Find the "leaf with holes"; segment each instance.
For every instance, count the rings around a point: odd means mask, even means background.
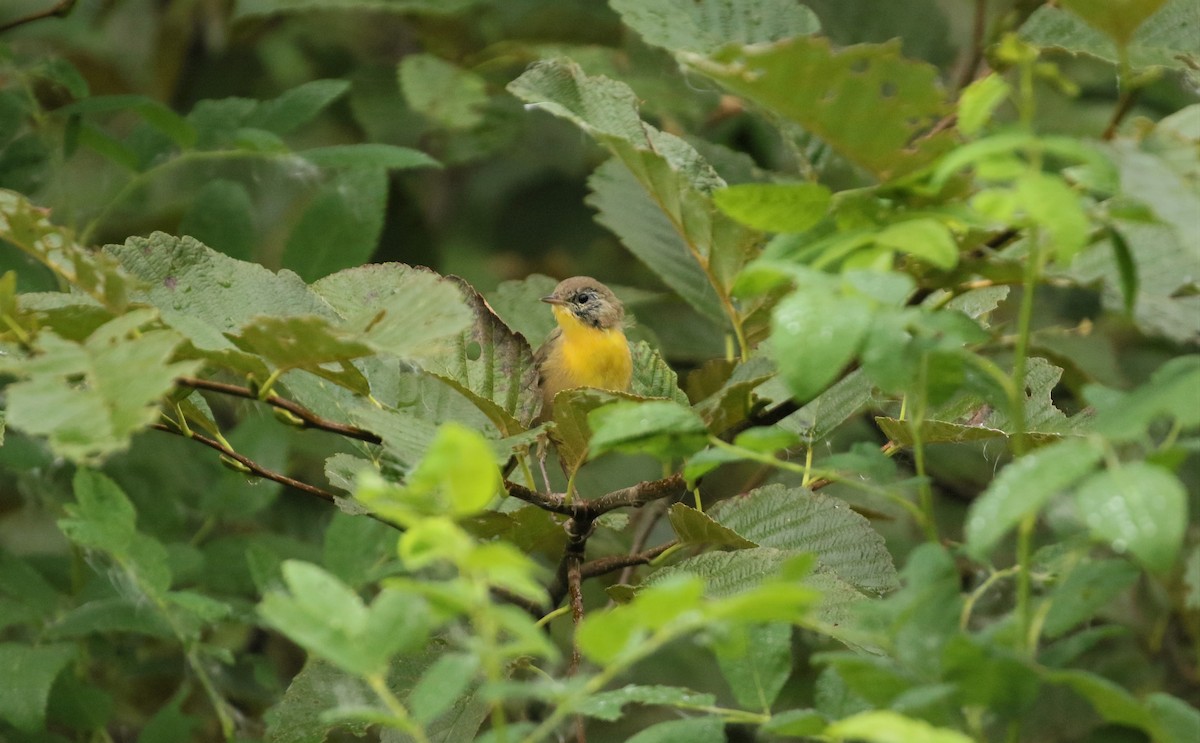
[[[647,43],[674,51],[685,51],[706,54],[711,53],[730,43],[747,44],[776,41],[819,31],[821,22],[809,8],[793,0],[613,0],[611,5],[621,16],[624,23],[639,33]]]

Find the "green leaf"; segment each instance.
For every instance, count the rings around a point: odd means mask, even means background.
[[[668,519],[681,545],[739,549],[757,547],[757,544],[744,538],[731,529],[718,523],[710,516],[680,503],[674,503],[668,511]]]
[[[460,333],[470,325],[473,316],[459,288],[454,282],[426,269],[410,267],[402,264],[390,263],[366,265],[343,270],[315,282],[312,290],[343,319],[342,327],[355,333],[379,352],[392,354],[407,359],[420,359],[446,352]]]
[[[1051,683],[1068,687],[1088,701],[1103,720],[1112,723],[1140,729],[1149,732],[1153,740],[1163,740],[1162,735],[1156,735],[1158,724],[1145,707],[1129,692],[1113,681],[1087,671],[1071,669],[1056,671],[1046,674],[1047,680]]]
[[[1195,37],[1195,30],[1200,24],[1200,10],[1192,0],[1170,0],[1138,27],[1127,40],[1130,65],[1136,70],[1160,67],[1181,70],[1193,69],[1200,54]],[[1038,8],[1020,28],[1020,38],[1039,47],[1058,49],[1074,54],[1084,54],[1117,64],[1120,57],[1117,46],[1112,37],[1090,27],[1080,17],[1060,7],[1044,6]],[[1162,0],[1147,2],[1092,3],[1097,12],[1104,13],[1111,6],[1134,11],[1138,16]],[[1128,29],[1128,20],[1117,20]]]
[[[714,192],[713,197],[718,207],[732,218],[752,228],[772,232],[804,232],[815,226],[826,215],[831,202],[831,192],[827,187],[814,183],[750,183],[731,186]]]
[[[781,301],[772,314],[772,351],[781,376],[799,400],[810,400],[836,380],[839,374],[856,355],[870,325],[872,312],[868,300],[855,296],[840,296],[824,288],[818,289],[814,287],[798,290]]]
[[[142,95],[102,95],[87,97],[55,110],[55,115],[68,116],[83,114],[134,111],[147,123],[182,147],[190,147],[196,141],[196,132],[187,121],[161,102]]]
[[[501,476],[488,442],[480,433],[453,422],[441,425],[419,465],[409,474],[406,484],[407,498],[418,501],[437,501],[452,514],[459,517],[471,515],[485,509],[501,490]],[[436,514],[442,510],[432,505],[429,510]]]
[[[780,427],[796,432],[805,440],[811,442],[824,440],[843,423],[856,414],[870,401],[874,389],[869,377],[860,370],[854,370],[791,415],[780,422]]]
[[[739,433],[734,440],[734,445],[760,453],[774,453],[780,450],[798,446],[801,442],[799,436],[792,432],[778,427],[755,427]]]
[[[871,526],[867,519],[848,508],[844,502],[806,489],[769,485],[752,491],[744,497],[722,501],[710,511],[720,524],[758,545],[783,550],[815,553],[819,565],[860,590],[877,595],[893,590],[898,586],[894,564],[881,536]]]
[[[406,705],[417,722],[427,724],[438,717],[458,701],[472,683],[479,664],[479,659],[475,655],[463,653],[449,653],[438,658],[425,672],[409,694]]]
[[[959,250],[953,236],[948,228],[938,220],[930,218],[920,218],[891,224],[875,235],[874,240],[877,245],[895,249],[909,254],[939,268],[946,269],[953,268],[958,262]]]
[[[586,698],[579,708],[579,713],[593,718],[609,721],[621,720],[624,706],[631,703],[680,707],[685,709],[706,707],[715,705],[716,700],[713,694],[696,692],[686,688],[657,685],[627,685],[618,689],[596,693]]]
[[[291,680],[281,697],[264,715],[267,726],[266,740],[270,743],[323,743],[331,726],[321,721],[321,710],[333,708],[340,699],[360,699],[364,701],[373,699],[372,692],[362,680],[341,670],[336,666],[316,656],[309,656],[300,672]],[[367,728],[366,722],[348,721],[341,725],[351,733],[362,734]]]
[[[401,60],[398,71],[401,90],[409,106],[435,122],[449,129],[469,129],[479,125],[483,120],[489,100],[484,79],[477,75],[431,54],[408,54]]]
[[[723,721],[719,717],[707,716],[660,722],[644,729],[627,739],[626,743],[707,743],[722,743],[726,740]]]
[[[1163,574],[1171,568],[1182,545],[1187,523],[1187,493],[1181,482],[1167,470],[1147,462],[1132,462],[1093,475],[1083,482],[1076,491],[1076,499],[1084,520],[1093,535],[1106,542],[1117,553],[1128,552],[1148,569]]]
[[[87,602],[65,613],[47,628],[47,635],[54,639],[72,639],[113,632],[125,632],[163,638],[174,638],[173,631],[163,616],[151,607],[122,598],[108,598]]]
[[[944,728],[935,727],[924,721],[910,718],[890,710],[876,710],[857,714],[831,724],[824,730],[824,735],[836,738],[861,740],[865,743],[971,743],[971,737],[957,731]]]
[[[647,43],[670,50],[709,54],[730,43],[747,44],[776,41],[792,37],[815,33],[820,30],[820,22],[812,11],[794,0],[674,0],[612,0],[611,5],[621,16],[623,22],[640,34]]]
[[[1016,195],[1029,217],[1048,231],[1052,239],[1051,243],[1056,259],[1064,265],[1084,248],[1090,228],[1090,222],[1080,203],[1080,197],[1059,177],[1043,173],[1027,173],[1018,179],[1016,185]]]
[[[590,192],[585,202],[598,212],[596,220],[614,233],[628,250],[701,315],[723,326],[728,321],[721,309],[721,299],[710,283],[702,267],[693,257],[684,238],[676,231],[669,218],[657,205],[650,194],[640,187],[634,174],[614,158],[598,167],[588,181]]]
[[[265,130],[278,135],[288,134],[309,122],[334,101],[344,95],[351,85],[347,80],[314,80],[299,85],[287,91],[277,98],[259,103],[254,111],[245,122],[245,126]]]
[[[195,730],[203,721],[198,717],[183,713],[181,708],[185,698],[185,694],[176,694],[169,702],[160,708],[147,722],[138,735],[137,743],[170,743],[174,741],[187,740],[192,736]]]
[[[383,560],[382,556],[392,553],[398,536],[394,528],[373,519],[352,515],[340,511],[335,513],[324,533],[323,563],[330,572],[353,588],[359,588],[372,580],[373,571]]]
[[[60,672],[76,655],[76,648],[72,645],[47,644],[34,647],[16,643],[0,643],[0,717],[19,730],[31,734],[44,731],[47,701],[54,681]]]
[[[1093,0],[1063,0],[1063,6],[1080,17],[1090,25],[1106,34],[1120,47],[1127,46],[1137,29],[1149,17],[1161,8],[1166,0],[1109,0],[1105,2],[1097,2]]]
[[[1102,451],[1090,440],[1068,439],[1038,449],[1004,467],[982,495],[971,504],[964,527],[968,550],[977,559],[985,558],[1005,534],[1027,516],[1038,512],[1053,496],[1076,483],[1089,473],[1102,456]]]
[[[792,627],[785,623],[741,626],[730,636],[724,638],[715,648],[718,664],[738,703],[744,708],[769,711],[792,672]]]
[[[322,185],[295,226],[285,248],[283,264],[310,282],[339,270],[363,264],[376,250],[382,228],[387,198],[388,182],[386,171],[381,167],[348,169],[336,172],[328,182]]]
[[[654,348],[644,341],[631,344],[631,355],[633,368],[630,389],[632,393],[640,397],[669,399],[682,405],[690,405],[687,396],[679,387],[677,374]]]
[[[660,400],[651,400],[644,402],[620,401],[589,412],[587,416],[588,424],[592,431],[589,447],[592,458],[610,451],[650,454],[664,460],[690,455],[706,446],[708,433],[704,423],[694,411],[675,402]]]
[[[410,148],[378,143],[361,143],[350,145],[332,145],[304,150],[297,153],[301,157],[320,168],[331,169],[343,168],[375,170],[379,169],[392,170],[428,167],[440,167],[439,163],[427,154]]]
[[[187,212],[179,224],[179,233],[192,237],[226,255],[241,260],[250,260],[256,255],[255,247],[258,237],[254,223],[254,204],[249,193],[243,185],[235,181],[218,178],[207,183],[196,193]]]
[[[326,367],[373,354],[373,348],[340,329],[329,318],[315,315],[285,317],[263,316],[256,317],[233,333],[226,333],[227,337],[242,350],[259,356],[281,371],[301,369],[343,385],[361,394],[368,394],[370,390],[365,379],[347,364],[336,371]]]
[[[604,392],[588,388],[566,389],[556,395],[553,402],[553,418],[555,425],[552,438],[561,462],[568,473],[575,472],[588,459],[591,430],[588,419],[590,412],[614,401],[627,398],[616,393]]]
[[[530,426],[540,403],[540,394],[535,383],[537,373],[530,345],[525,338],[513,332],[495,313],[482,296],[464,281],[451,276],[460,289],[474,315],[474,322],[440,353],[426,355],[421,362],[423,368],[440,378],[471,400],[505,436],[518,434]]]
[[[801,37],[769,44],[726,48],[708,57],[692,54],[682,55],[687,65],[713,78],[733,91],[782,114],[829,144],[837,152],[885,182],[923,166],[951,147],[955,137],[949,130],[924,136],[950,110],[933,66],[902,58],[898,40],[883,44],[862,44],[836,51],[827,38]]]
[[[1129,561],[1118,559],[1108,559],[1081,563],[1070,572],[1049,597],[1049,609],[1045,615],[1043,630],[1047,638],[1057,638],[1096,615],[1097,611],[1108,605],[1115,597],[1130,587],[1139,576],[1139,571]]]
[[[1184,428],[1193,428],[1200,425],[1200,403],[1193,393],[1200,384],[1200,355],[1188,355],[1171,359],[1155,371],[1148,383],[1128,393],[1118,393],[1098,387],[1088,387],[1084,394],[1098,411],[1093,423],[1095,430],[1103,435],[1121,441],[1134,440],[1141,437],[1152,423],[1160,418],[1170,418]]]
[[[960,97],[958,107],[958,128],[961,133],[969,137],[978,134],[991,119],[995,110],[1006,100],[1012,91],[1011,85],[999,74],[993,73],[973,82],[964,89]]]
[[[810,736],[818,734],[826,728],[826,718],[819,712],[809,709],[793,709],[770,715],[770,720],[763,724],[761,728],[764,732],[772,733],[776,735],[801,736]]]

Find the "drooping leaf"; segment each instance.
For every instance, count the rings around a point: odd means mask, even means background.
[[[1089,473],[1102,456],[1101,450],[1090,440],[1067,439],[1031,452],[1002,469],[983,494],[970,505],[965,528],[968,551],[977,558],[984,558],[1007,532],[1028,515],[1036,513],[1058,492],[1073,485]]]
[[[706,57],[690,53],[682,57],[689,66],[717,80],[731,90],[764,105],[799,123],[848,159],[865,168],[881,180],[890,180],[929,162],[953,144],[952,132],[926,134],[949,109],[943,93],[937,83],[937,72],[932,66],[901,58],[898,43],[864,44],[836,51],[826,38],[802,37],[769,44],[727,48]]]
[[[992,116],[995,110],[1011,94],[1011,87],[1000,74],[993,73],[974,81],[964,89],[960,97],[958,107],[958,130],[965,135],[972,136],[980,132]]]
[[[831,193],[827,187],[814,183],[751,183],[731,186],[714,192],[714,201],[726,214],[738,221],[756,229],[772,232],[803,232],[815,226],[825,215],[831,202]]]
[[[930,217],[892,223],[874,236],[875,243],[907,253],[936,267],[944,269],[954,268],[958,261],[958,247],[950,231],[942,222]]]
[[[739,704],[749,709],[769,710],[792,672],[792,627],[781,622],[756,626],[746,626],[715,647],[719,667]]]

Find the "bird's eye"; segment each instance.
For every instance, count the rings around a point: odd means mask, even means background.
[[[576,302],[580,304],[587,304],[591,302],[595,297],[594,293],[588,292],[580,292],[576,297]]]

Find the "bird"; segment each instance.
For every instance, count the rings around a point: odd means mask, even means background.
[[[542,297],[540,301],[550,303],[557,325],[534,355],[542,399],[541,421],[551,419],[553,398],[562,390],[581,387],[589,387],[612,391],[628,391],[632,376],[632,360],[630,348],[624,332],[624,307],[612,291],[595,279],[584,275],[562,280],[550,295]]]

